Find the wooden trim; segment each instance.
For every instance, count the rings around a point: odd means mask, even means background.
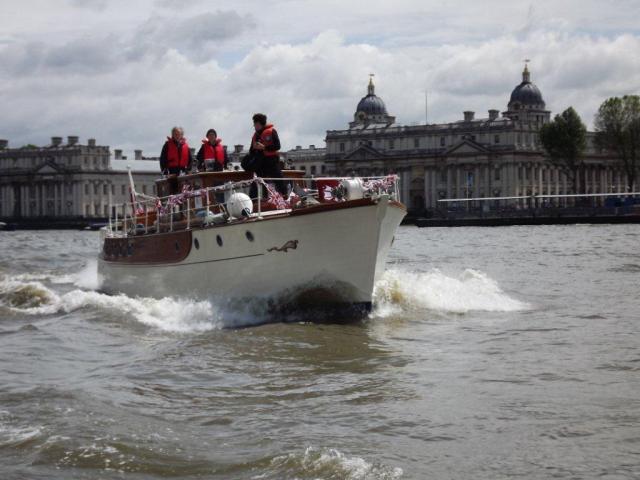
[[[192,248],[192,230],[184,230],[175,232],[117,238],[109,237],[105,238],[101,258],[106,261],[122,264],[144,264],[177,263],[187,258]]]

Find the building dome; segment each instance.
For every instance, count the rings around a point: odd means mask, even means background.
[[[510,110],[517,105],[522,106],[533,106],[542,109],[546,107],[540,91],[537,86],[530,81],[530,74],[526,65],[525,65],[522,82],[512,91],[509,103],[509,110]]]
[[[362,112],[368,116],[377,115],[387,115],[387,112],[385,104],[382,99],[375,95],[374,87],[371,77],[370,79],[367,95],[360,100],[358,104],[356,109],[356,113]]]

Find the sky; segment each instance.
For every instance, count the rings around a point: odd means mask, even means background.
[[[96,138],[98,144],[123,149],[130,159],[138,147],[148,156],[157,156],[172,126],[181,125],[191,146],[197,146],[208,128],[215,128],[226,145],[248,144],[252,133],[252,113],[264,112],[278,129],[284,150],[300,145],[324,146],[325,130],[346,128],[361,97],[365,95],[369,72],[375,74],[376,92],[401,125],[425,123],[425,91],[428,96],[428,123],[460,120],[465,110],[475,111],[477,117],[487,116],[487,109],[505,110],[511,90],[520,82],[524,59],[530,59],[531,77],[554,115],[573,105],[589,127],[601,102],[611,96],[640,93],[640,0],[539,0],[535,2],[492,0],[297,1],[135,0],[0,0],[0,137],[16,147],[26,144],[48,145],[51,136],[79,135],[83,144],[87,138]]]

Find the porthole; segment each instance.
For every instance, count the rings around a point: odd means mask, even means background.
[[[199,249],[199,243],[198,239],[194,239],[194,245],[196,249]]]
[[[223,241],[220,235],[217,235],[216,238],[217,243],[220,247],[221,246],[223,245]]]
[[[245,234],[248,241],[253,242],[254,240],[254,236],[251,231],[246,231],[246,233]]]
[[[177,242],[175,242],[175,248],[176,252],[179,251],[179,243]]]

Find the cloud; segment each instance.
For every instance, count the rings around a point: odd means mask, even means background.
[[[201,63],[211,58],[225,46],[225,42],[241,35],[255,26],[252,15],[241,15],[234,11],[218,11],[216,12],[205,12],[184,18],[166,17],[155,16],[146,21],[138,30],[131,43],[131,51],[139,51],[141,46],[144,50],[163,54],[166,50],[174,49],[194,61]]]
[[[69,0],[70,5],[75,7],[86,8],[94,10],[104,10],[107,5],[107,0]]]
[[[608,96],[636,93],[640,82],[640,57],[628,53],[640,50],[640,35],[633,31],[586,32],[583,26],[595,24],[591,18],[579,24],[585,15],[609,15],[587,0],[577,15],[563,4],[556,7],[544,0],[535,10],[495,0],[443,10],[417,2],[399,1],[393,7],[374,2],[368,10],[326,1],[322,9],[316,3],[276,1],[257,15],[259,4],[238,0],[233,11],[164,13],[144,17],[132,11],[131,17],[144,19],[121,23],[106,10],[106,20],[76,31],[27,35],[8,30],[5,35],[13,41],[0,47],[1,103],[8,114],[0,117],[0,138],[9,138],[12,145],[47,142],[49,136],[77,134],[84,138],[97,137],[100,143],[131,150],[142,147],[149,154],[157,153],[172,124],[182,124],[194,145],[209,127],[215,127],[227,144],[248,143],[251,133],[251,113],[265,111],[276,124],[286,149],[302,143],[321,145],[327,129],[345,128],[365,92],[369,72],[376,73],[376,91],[401,124],[424,122],[424,91],[429,90],[429,122],[453,121],[462,118],[462,110],[475,110],[481,117],[490,107],[505,110],[512,88],[520,82],[524,58],[531,58],[532,79],[541,90],[550,110],[557,114],[572,104],[589,125],[599,104]],[[516,27],[505,26],[486,12],[500,8]],[[235,59],[224,65],[218,58],[234,51]],[[625,25],[626,20],[618,16],[608,25]],[[621,14],[628,13],[626,4],[620,5]]]

